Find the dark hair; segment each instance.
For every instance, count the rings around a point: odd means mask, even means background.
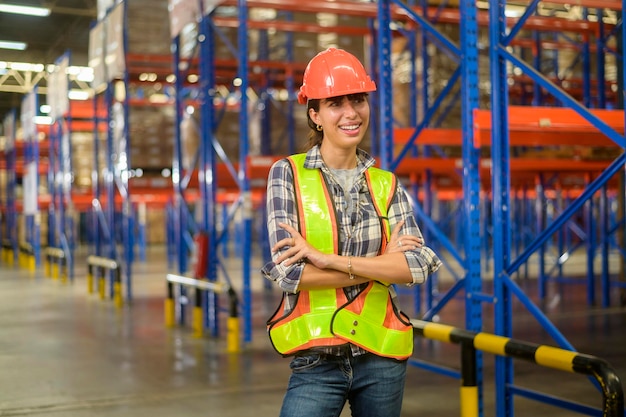
[[[307,103],[307,123],[311,130],[309,133],[305,148],[305,152],[311,149],[317,145],[321,144],[323,137],[323,131],[318,131],[316,123],[314,123],[309,114],[309,109],[312,109],[317,112],[319,111],[320,103],[320,99],[309,99]]]
[[[321,144],[323,137],[323,131],[317,130],[317,126],[311,118],[310,119],[309,110],[312,109],[317,112],[319,111],[321,99],[309,99],[307,103],[307,123],[311,130],[309,133],[307,142],[304,150],[305,152],[316,146]],[[368,96],[368,93],[356,93],[347,95],[350,100],[356,97],[362,97],[367,100]],[[328,98],[329,100],[334,98]]]

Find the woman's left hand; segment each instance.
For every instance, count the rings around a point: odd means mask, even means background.
[[[289,233],[291,237],[280,240],[272,247],[272,252],[276,252],[282,248],[289,247],[274,261],[277,263],[283,263],[286,267],[303,260],[306,260],[313,265],[321,269],[325,269],[328,265],[329,257],[325,254],[316,249],[304,239],[300,233],[293,227],[283,222],[278,225]]]
[[[404,223],[404,219],[397,224],[392,232],[388,243],[386,248],[385,253],[404,252],[410,250],[414,250],[422,246],[424,242],[423,238],[417,236],[409,235],[400,235],[400,231]]]

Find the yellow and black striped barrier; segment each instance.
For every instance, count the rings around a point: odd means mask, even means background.
[[[87,261],[88,273],[87,278],[88,294],[94,294],[97,283],[97,289],[101,299],[106,299],[106,279],[107,271],[113,275],[112,290],[112,295],[116,306],[121,307],[123,303],[122,293],[121,272],[121,268],[119,264],[116,260],[93,255],[87,257]]]
[[[67,260],[63,249],[52,247],[47,247],[44,251],[44,267],[46,275],[54,279],[61,279],[62,282],[66,282],[68,278]]]
[[[602,390],[603,401],[602,416],[607,417],[624,417],[624,396],[620,379],[612,368],[605,360],[589,355],[545,345],[540,345],[482,332],[474,332],[447,325],[417,320],[411,320],[416,333],[426,338],[461,345],[461,374],[462,384],[460,397],[461,413],[464,417],[479,416],[479,404],[477,378],[476,350],[501,356],[505,356],[533,362],[541,366],[569,372],[588,375],[595,378]]]
[[[174,285],[177,284],[185,287],[189,287],[195,290],[194,296],[195,300],[192,316],[192,326],[195,337],[202,337],[204,328],[203,320],[202,297],[202,291],[206,292],[210,291],[219,294],[227,294],[229,298],[229,316],[227,320],[227,351],[230,353],[240,352],[239,333],[238,300],[236,293],[233,288],[228,285],[221,283],[172,274],[168,274],[166,278],[167,284],[167,297],[165,301],[165,324],[169,327],[174,327],[176,320],[175,320],[177,300],[176,299],[179,294],[175,290]]]

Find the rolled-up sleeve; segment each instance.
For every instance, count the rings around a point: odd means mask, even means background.
[[[438,270],[442,263],[439,258],[432,249],[424,244],[424,245],[411,250],[405,251],[404,254],[411,272],[412,278],[412,283],[406,284],[409,286],[424,283],[428,276]],[[411,204],[403,187],[398,182],[398,188],[388,212],[391,229],[401,220],[405,220],[405,223],[400,233],[402,235],[411,235],[424,238],[417,224]]]
[[[278,226],[279,223],[286,223],[298,229],[297,213],[294,199],[293,174],[288,161],[284,159],[278,161],[271,167],[268,178],[266,201],[268,234],[270,247],[272,247],[279,241],[290,236],[285,230]],[[304,265],[302,262],[286,267],[282,264],[274,262],[287,247],[272,254],[272,260],[265,264],[261,271],[265,278],[275,282],[283,291],[291,293],[297,292]]]

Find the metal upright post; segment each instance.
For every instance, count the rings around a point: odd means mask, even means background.
[[[288,154],[292,154],[296,152],[296,129],[294,109],[297,100],[295,92],[295,83],[293,70],[289,69],[286,75],[285,84],[288,94],[286,115],[287,119],[288,148],[287,150]],[[286,43],[285,47],[287,54],[286,58],[287,63],[292,63],[294,59],[293,54],[294,44],[293,37],[294,39],[293,33],[290,32],[286,34]],[[293,21],[293,16],[290,12],[286,14],[289,21]]]
[[[182,79],[180,55],[180,35],[178,35],[172,40],[173,58],[173,65],[175,77],[174,85],[176,93],[175,98],[175,123],[174,128],[175,134],[174,141],[172,167],[172,180],[174,195],[171,209],[170,209],[172,220],[172,237],[174,253],[174,260],[178,271],[181,275],[185,273],[187,269],[187,246],[185,245],[184,232],[186,226],[184,223],[184,214],[185,206],[183,197],[182,174],[182,157],[181,130],[180,126],[182,119],[182,112],[183,102],[181,96],[183,83]],[[178,312],[178,318],[180,323],[184,323],[185,319],[185,311],[179,304],[175,306],[166,305],[166,321],[171,325],[174,320],[175,311],[169,311],[172,309]],[[167,282],[169,298],[173,304],[175,297],[172,296],[176,290],[173,283]],[[182,292],[187,291],[182,286],[178,289]]]
[[[5,148],[5,156],[7,165],[6,198],[7,209],[6,212],[6,238],[13,253],[6,253],[6,259],[9,265],[15,265],[18,260],[17,223],[16,194],[17,181],[15,169],[16,165],[16,110],[14,109],[4,118],[4,133],[7,140],[7,145]]]
[[[180,125],[182,118],[181,114],[183,105],[182,95],[183,87],[183,75],[181,71],[180,50],[180,35],[173,40],[173,60],[175,76],[175,87],[176,95],[175,102],[176,110],[175,137],[172,166],[172,180],[174,191],[174,198],[172,211],[173,223],[173,246],[176,252],[175,260],[179,274],[186,274],[188,265],[188,249],[185,238],[185,234],[187,229],[186,214],[187,210],[183,194],[183,175],[182,156],[181,133]],[[179,308],[179,319],[181,323],[184,322],[184,309]],[[186,291],[182,287],[180,291]]]
[[[380,166],[384,169],[391,169],[394,156],[393,151],[393,100],[392,87],[391,42],[391,8],[389,0],[382,0],[377,2],[378,18],[377,44],[378,92],[378,141],[380,145]]]
[[[493,241],[494,261],[495,331],[499,336],[511,337],[512,333],[510,292],[504,281],[506,268],[509,264],[510,250],[510,219],[509,215],[510,201],[508,114],[508,89],[506,77],[506,62],[500,53],[501,44],[506,35],[505,0],[491,0],[489,6],[490,75],[492,90],[491,106],[492,116],[492,134],[491,140],[493,179],[492,189]],[[496,415],[504,417],[513,416],[513,407],[508,387],[513,382],[513,367],[511,358],[497,356],[495,362]]]
[[[123,134],[124,140],[125,164],[121,169],[119,181],[121,189],[120,193],[122,197],[122,226],[124,253],[124,273],[126,288],[126,298],[129,302],[132,298],[132,265],[134,257],[133,247],[134,249],[134,215],[131,200],[131,191],[129,182],[132,164],[131,155],[131,139],[129,131],[129,114],[130,108],[129,85],[130,79],[127,62],[124,63],[123,83],[124,87],[123,114],[124,125]],[[124,53],[122,58],[126,61],[126,51],[128,51],[128,1],[123,1],[123,29],[122,33],[123,49]]]
[[[248,172],[249,139],[248,134],[248,99],[247,95],[249,83],[248,76],[248,35],[247,31],[248,9],[246,0],[238,0],[238,15],[239,19],[238,38],[239,57],[238,62],[238,76],[241,81],[240,90],[240,103],[239,124],[240,128],[239,173],[241,192],[243,201],[242,210],[242,236],[243,254],[242,258],[243,284],[243,303],[244,341],[247,343],[252,341],[252,327],[251,264],[252,218],[254,212]]]
[[[92,192],[94,200],[98,204],[92,204],[91,211],[91,223],[93,235],[93,253],[97,256],[102,256],[102,241],[101,237],[102,217],[101,219],[102,208],[99,203],[102,197],[101,180],[101,167],[99,155],[100,155],[100,130],[99,107],[98,105],[99,99],[98,95],[94,95],[93,102],[93,110],[94,114],[93,123],[93,133],[94,137],[93,146],[93,161],[91,178],[92,180]]]
[[[199,54],[201,93],[200,91],[201,103],[200,147],[199,170],[204,174],[199,177],[201,211],[202,219],[202,230],[207,233],[208,245],[209,249],[207,254],[206,265],[207,276],[210,281],[215,282],[218,276],[217,226],[217,196],[217,163],[213,144],[216,139],[214,135],[216,130],[215,123],[215,108],[214,104],[215,86],[215,44],[213,31],[209,23],[211,17],[207,15],[201,19],[199,32],[201,36]],[[217,294],[211,291],[204,293],[204,309],[207,323],[214,337],[219,331]]]
[[[105,238],[105,244],[107,251],[107,257],[110,259],[116,259],[116,242],[115,235],[116,231],[115,222],[115,197],[114,168],[112,159],[110,156],[114,154],[114,149],[113,140],[114,136],[113,129],[113,121],[111,116],[111,112],[114,100],[113,83],[109,81],[106,88],[107,129],[107,135],[106,154],[108,155],[105,179],[106,196],[106,208],[107,232]],[[109,274],[109,280],[110,296],[113,297],[113,277]]]
[[[482,313],[482,304],[478,295],[482,294],[481,260],[481,231],[480,194],[481,190],[480,173],[480,146],[474,141],[473,116],[474,110],[479,108],[479,80],[478,35],[477,9],[475,1],[469,0],[462,0],[459,5],[462,18],[460,23],[461,41],[460,49],[464,55],[461,61],[461,99],[462,147],[464,172],[463,179],[463,194],[464,228],[463,232],[465,252],[465,290],[466,294],[465,311],[465,324],[467,329],[478,332],[483,330]],[[476,350],[476,385],[478,389],[479,409],[482,415],[483,357],[482,352]]]
[[[596,70],[596,76],[597,82],[596,86],[597,94],[597,99],[596,108],[607,108],[606,87],[606,67],[605,63],[606,55],[605,24],[602,18],[598,18],[598,34],[596,40],[596,55],[595,53],[596,60],[595,64]],[[603,9],[599,8],[596,11],[597,16],[603,17]]]

